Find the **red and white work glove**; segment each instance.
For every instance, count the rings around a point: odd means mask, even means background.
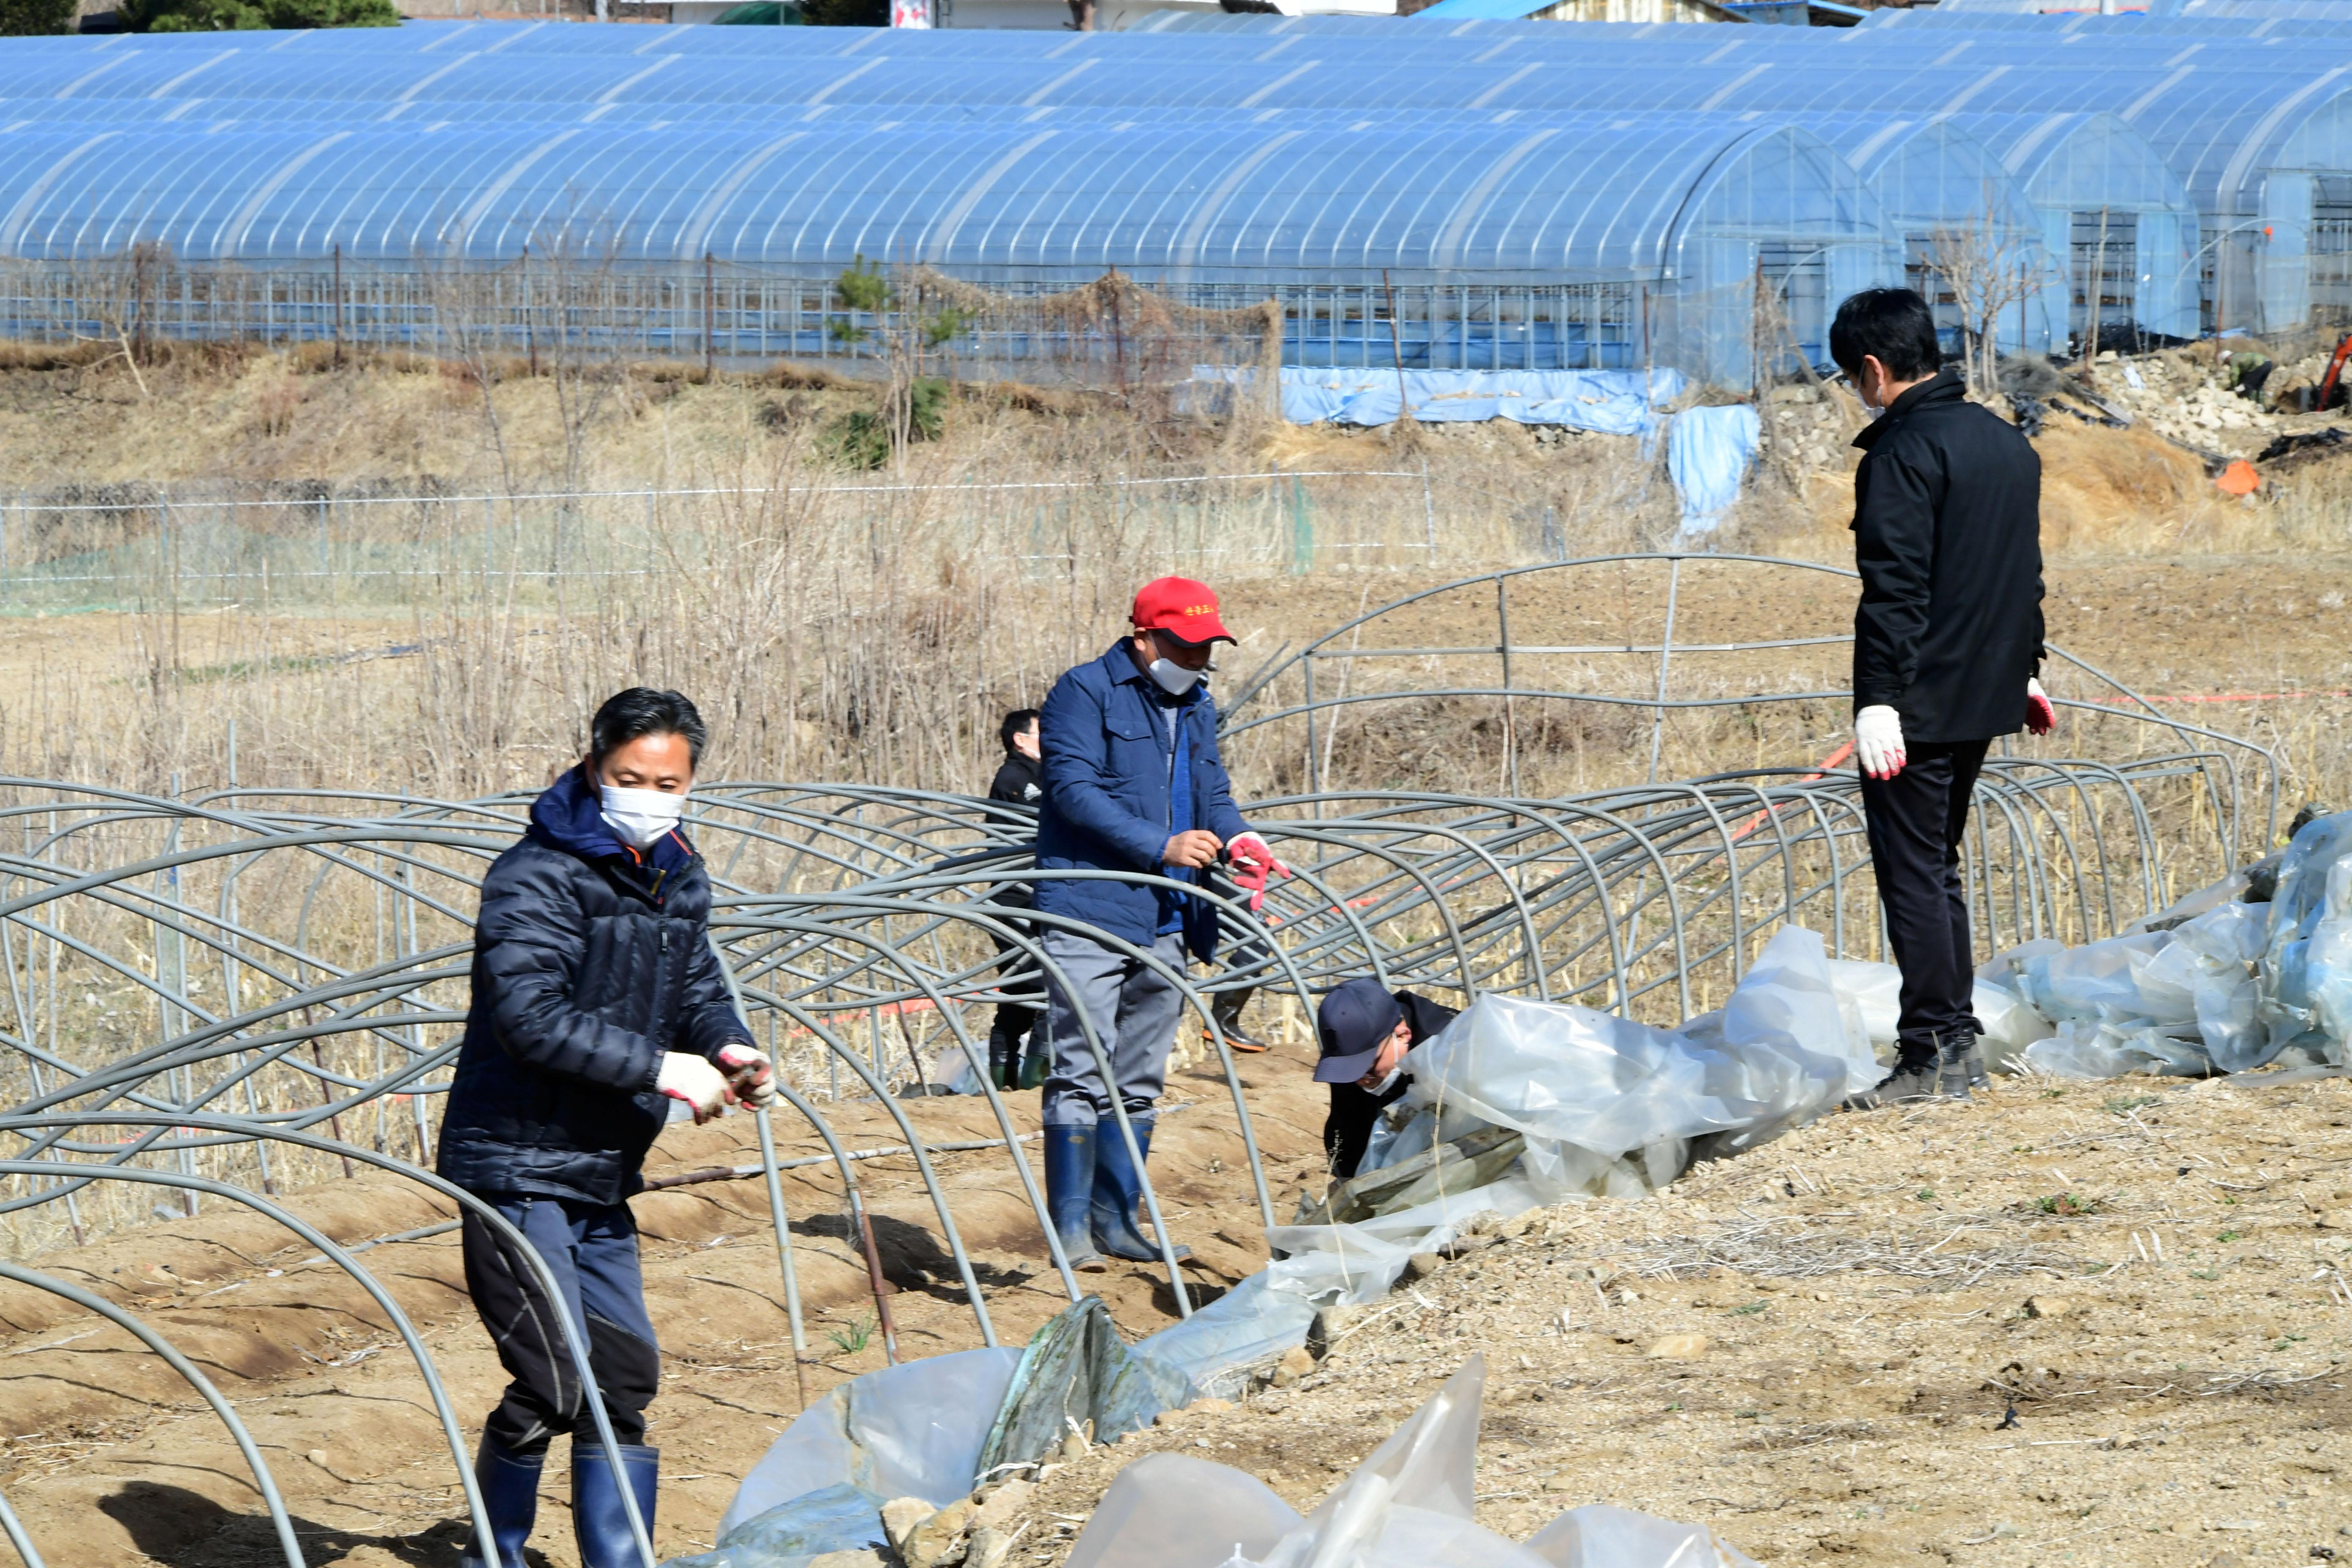
[[[1292,874],[1289,868],[1275,857],[1264,839],[1253,831],[1234,837],[1226,847],[1234,883],[1249,892],[1248,907],[1253,915],[1261,910],[1270,875],[1288,879]]]
[[[735,1100],[754,1110],[766,1110],[772,1106],[777,1097],[772,1065],[765,1055],[747,1044],[734,1043],[721,1048],[717,1058]]]
[[[2044,737],[2053,731],[2056,719],[2054,705],[2036,678],[2029,678],[2026,689],[2028,708],[2025,726],[2032,734]]]
[[[717,1067],[698,1053],[667,1052],[663,1057],[656,1085],[658,1093],[682,1101],[692,1109],[697,1124],[701,1124],[719,1115],[730,1094],[729,1081]]]
[[[1854,717],[1855,756],[1863,772],[1872,778],[1885,780],[1898,775],[1906,764],[1907,758],[1899,714],[1891,705],[1874,705],[1861,709]]]

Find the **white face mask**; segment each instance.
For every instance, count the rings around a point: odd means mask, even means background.
[[[602,817],[624,843],[636,849],[647,848],[679,824],[687,796],[681,794],[600,785]]]
[[[1206,673],[1205,669],[1188,668],[1165,658],[1155,658],[1150,666],[1148,671],[1163,690],[1172,696],[1181,697],[1190,691]]]
[[[1392,1088],[1403,1074],[1402,1058],[1377,1085],[1366,1091],[1376,1096],[1384,1095]]]

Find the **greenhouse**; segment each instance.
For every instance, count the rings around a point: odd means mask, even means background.
[[[0,42],[0,115],[14,154],[0,172],[0,247],[10,331],[35,337],[117,330],[442,342],[465,333],[528,340],[551,310],[602,348],[727,356],[871,357],[905,316],[841,294],[843,274],[870,268],[910,308],[925,298],[968,362],[1128,359],[1138,322],[1077,300],[1109,272],[1149,292],[1153,364],[1277,352],[1289,364],[1443,369],[1680,368],[1732,388],[1824,360],[1826,316],[1852,289],[1907,279],[1932,292],[1952,339],[1976,322],[1948,271],[1963,255],[2013,274],[1990,321],[2004,349],[2070,353],[2101,343],[2352,320],[2352,36],[2295,0],[2185,0],[2174,16],[2030,16],[1987,4],[1884,15],[1855,29],[1223,17],[1118,34],[450,24],[309,33],[61,37]]]

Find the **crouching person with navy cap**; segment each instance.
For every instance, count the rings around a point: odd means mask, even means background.
[[[706,932],[710,881],[679,825],[707,731],[693,704],[676,691],[633,689],[610,699],[593,717],[590,752],[533,803],[527,837],[495,860],[483,882],[472,968],[472,996],[437,1157],[442,1176],[486,1200],[530,1242],[554,1275],[558,1303],[526,1257],[469,1209],[462,1219],[463,1262],[468,1290],[511,1381],[485,1426],[476,1469],[499,1555],[494,1568],[523,1568],[545,1453],[555,1436],[570,1436],[574,1530],[583,1568],[641,1568],[620,1489],[625,1485],[649,1533],[654,1522],[658,1453],[643,1442],[661,1363],[644,1299],[635,1225],[625,1199],[643,1188],[639,1167],[676,1100],[707,1121],[730,1100],[761,1107],[774,1100],[773,1074],[733,1005]],[[582,1342],[621,1455],[615,1476],[565,1342]],[[464,1568],[490,1568],[469,1545]]]
[[[1343,1182],[1358,1173],[1379,1113],[1404,1095],[1413,1080],[1400,1066],[1407,1052],[1440,1032],[1457,1016],[1459,1012],[1411,992],[1391,993],[1373,978],[1364,977],[1347,981],[1328,993],[1318,1006],[1318,1024],[1320,1056],[1314,1080],[1330,1086],[1330,1107],[1323,1133],[1332,1178]]]
[[[1139,1152],[1147,1154],[1183,999],[1175,980],[1191,957],[1212,960],[1219,935],[1216,906],[1186,891],[1110,878],[1055,877],[1055,870],[1142,872],[1200,887],[1221,858],[1236,884],[1262,890],[1268,872],[1286,873],[1237,811],[1217,746],[1215,708],[1203,682],[1216,643],[1235,641],[1222,624],[1215,595],[1202,583],[1171,576],[1145,584],[1133,602],[1131,636],[1059,678],[1041,709],[1044,796],[1039,808],[1034,907],[1041,914],[1071,918],[1131,948],[1041,921],[1040,948],[1048,960],[1045,1034],[1051,1065],[1044,1085],[1043,1120],[1049,1216],[1073,1267],[1100,1271],[1109,1257],[1148,1262],[1161,1256],[1137,1226],[1142,1179],[1117,1124],[1113,1096],[1126,1110]],[[1080,1006],[1109,1063],[1108,1079],[1081,1023]],[[1148,951],[1162,968],[1148,963],[1132,950]]]

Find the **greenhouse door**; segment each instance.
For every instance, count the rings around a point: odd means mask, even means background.
[[[1763,378],[1798,374],[1802,368],[1825,363],[1828,319],[1825,254],[1822,248],[1768,244],[1759,247],[1759,274],[1764,296],[1756,313],[1755,328]]]
[[[2352,325],[2352,177],[2325,174],[2315,177],[2312,219],[2307,233],[2311,321],[2316,325],[2337,326]]]
[[[2137,348],[2140,322],[2136,289],[2139,275],[2137,212],[2104,208],[2073,213],[2071,227],[2071,276],[2069,327],[2075,353],[2087,353],[2095,341],[2102,347],[2131,352]]]

